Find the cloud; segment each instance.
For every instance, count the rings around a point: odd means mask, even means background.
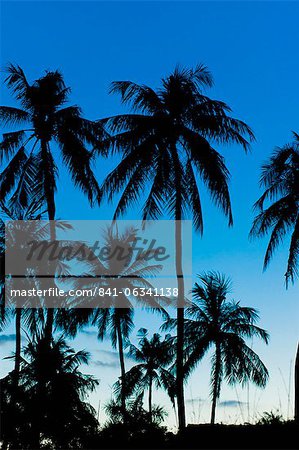
[[[98,367],[107,368],[115,368],[119,366],[119,357],[118,352],[112,350],[98,349],[97,351],[100,355],[100,359],[94,361],[93,365]]]
[[[233,407],[243,406],[247,405],[247,402],[244,402],[236,400],[227,400],[219,403],[219,407]]]
[[[93,365],[104,368],[114,368],[119,367],[119,355],[117,351],[111,350],[101,349],[97,349],[96,352],[100,355],[100,359],[94,361]],[[134,359],[127,354],[125,352],[125,358],[129,360],[134,361]]]
[[[98,349],[96,351],[101,354],[109,357],[114,360],[117,360],[119,363],[119,355],[117,351],[110,350]],[[124,355],[126,359],[133,361],[135,361],[135,359],[131,356],[127,354],[129,353],[124,352]]]
[[[114,359],[118,359],[119,358],[118,353],[118,352],[111,350],[98,349],[97,351],[102,354],[110,357]]]
[[[9,342],[14,342],[16,337],[16,335],[14,334],[3,334],[1,335],[0,336],[0,345],[2,345]]]
[[[96,360],[98,361],[94,361],[93,364],[95,366],[105,368],[114,368],[118,367],[118,362],[114,361],[106,361]]]
[[[81,329],[81,333],[87,336],[92,337],[97,337],[97,333],[96,331],[82,330]]]

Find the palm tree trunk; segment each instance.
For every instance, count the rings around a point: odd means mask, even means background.
[[[175,239],[176,261],[176,271],[178,290],[178,300],[179,304],[177,310],[177,350],[176,371],[178,415],[179,429],[181,431],[186,427],[186,422],[184,396],[184,369],[183,365],[184,355],[184,308],[182,307],[184,300],[184,282],[182,264],[182,235],[181,212],[181,205],[179,205],[177,209],[175,225]]]
[[[41,145],[42,159],[44,168],[43,173],[44,178],[45,194],[47,204],[48,218],[50,222],[50,240],[55,242],[56,238],[56,229],[54,221],[55,219],[55,202],[53,186],[53,173],[49,169],[52,163],[52,159],[49,148],[48,142],[44,140],[41,140]],[[48,307],[47,310],[47,315],[45,327],[45,338],[50,341],[52,339],[54,319],[54,308]],[[49,274],[52,275],[52,273]]]
[[[47,307],[47,314],[45,328],[45,338],[50,342],[52,338],[53,333],[54,317],[54,310],[53,305]],[[48,215],[50,223],[50,240],[55,242],[56,238],[56,230],[55,228],[54,217],[56,217],[49,213]],[[54,271],[50,270],[50,275],[54,275]],[[54,277],[53,280],[53,287],[55,287],[54,284]]]
[[[219,398],[220,390],[220,377],[221,361],[221,357],[220,348],[219,344],[216,344],[216,354],[215,367],[215,371],[213,387],[212,407],[211,414],[211,424],[214,425],[215,423],[216,412],[217,400]]]
[[[15,358],[15,363],[14,370],[15,382],[17,386],[19,382],[20,367],[21,359],[21,323],[22,309],[20,308],[16,308],[15,313],[15,327],[16,337]]]
[[[176,195],[175,204],[175,256],[176,272],[178,291],[177,324],[177,344],[176,367],[176,390],[178,413],[179,431],[184,431],[186,424],[184,393],[184,307],[183,309],[185,299],[184,292],[184,281],[182,263],[182,225],[181,221],[182,217],[182,200],[181,187],[182,183],[181,176],[181,166],[179,160],[175,142],[171,147],[173,162],[174,160],[175,182]]]
[[[118,343],[119,351],[119,356],[121,372],[121,405],[123,417],[123,421],[125,424],[126,420],[126,397],[124,379],[125,381],[125,363],[124,359],[123,342],[120,320],[121,319],[117,318],[116,327]]]
[[[295,420],[298,425],[299,425],[299,344],[298,344],[296,360],[295,365]]]
[[[149,400],[148,398],[149,404],[149,411],[150,421],[152,424],[152,378],[150,375],[149,386]]]

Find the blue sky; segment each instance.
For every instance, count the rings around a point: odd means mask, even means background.
[[[233,389],[223,388],[222,400],[242,403],[226,403],[219,408],[219,418],[232,421],[253,415],[268,409],[279,409],[286,415],[290,406],[287,401],[290,365],[294,359],[299,327],[298,283],[286,292],[283,277],[286,260],[286,246],[279,251],[267,272],[262,274],[262,262],[266,241],[248,242],[248,234],[253,217],[252,206],[260,194],[258,183],[260,167],[275,146],[287,143],[291,138],[291,130],[298,130],[299,72],[298,44],[299,40],[298,22],[299,6],[297,2],[130,2],[23,2],[2,2],[1,67],[10,62],[21,64],[30,79],[38,78],[44,69],[61,69],[68,85],[72,86],[72,102],[80,105],[88,118],[95,119],[122,111],[118,99],[108,95],[109,84],[114,80],[127,79],[157,87],[161,77],[167,75],[177,64],[193,66],[201,61],[213,72],[215,87],[209,91],[209,96],[226,101],[232,108],[235,116],[244,120],[254,129],[257,140],[248,156],[235,146],[218,148],[224,155],[232,175],[231,188],[235,221],[234,227],[228,230],[224,219],[211,203],[209,197],[203,192],[205,233],[202,239],[194,235],[193,252],[194,273],[212,269],[221,271],[232,277],[234,284],[234,297],[260,310],[262,324],[271,334],[270,346],[266,347],[258,343],[254,347],[261,355],[270,371],[271,380],[265,391]],[[71,186],[66,174],[62,169],[57,198],[58,217],[65,219],[93,219],[110,218],[112,207],[104,204],[102,208],[90,209],[85,198]],[[78,348],[85,346],[106,363],[87,368],[101,379],[100,389],[91,399],[95,405],[100,398],[102,405],[110,395],[109,384],[119,376],[113,352],[105,362],[108,353],[98,353],[103,350],[110,351],[109,343],[99,344],[93,334],[84,334],[73,344]],[[209,412],[208,393],[208,357],[193,376],[186,393],[189,421],[207,420]],[[138,311],[136,315],[136,333],[140,325],[156,330],[160,324],[159,320]],[[97,163],[96,172],[99,181],[110,171],[115,160]],[[0,342],[0,350],[4,357],[11,348],[8,340]],[[1,89],[1,104],[12,104],[7,91]],[[164,394],[157,393],[156,401],[165,400]],[[8,370],[9,362],[4,362],[2,371]],[[138,207],[129,213],[138,217]],[[171,412],[169,422],[174,423]]]

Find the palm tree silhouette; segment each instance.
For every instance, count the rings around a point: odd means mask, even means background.
[[[263,194],[255,204],[255,209],[259,212],[254,220],[252,228],[250,232],[250,237],[262,237],[271,232],[270,239],[266,251],[264,261],[264,269],[267,268],[276,249],[286,236],[290,234],[289,252],[285,277],[287,288],[290,281],[294,283],[299,274],[299,188],[299,135],[293,132],[294,138],[293,142],[275,150],[267,164],[263,164],[260,185],[265,189]],[[295,370],[295,416],[298,420],[298,406],[299,400],[298,377],[298,371]],[[269,206],[265,208],[265,202],[272,202]],[[296,363],[298,368],[298,349]]]
[[[269,338],[268,333],[263,329],[255,325],[259,318],[257,311],[253,308],[240,306],[239,302],[226,299],[231,289],[231,281],[220,274],[215,272],[209,272],[199,276],[200,283],[196,283],[192,291],[194,303],[191,307],[187,308],[188,319],[185,320],[186,345],[186,359],[185,368],[186,376],[193,369],[209,348],[213,346],[215,350],[212,357],[211,380],[211,392],[212,400],[211,423],[215,424],[216,407],[221,388],[221,384],[224,378],[231,385],[238,383],[244,384],[251,381],[260,387],[264,387],[268,378],[268,371],[256,353],[246,344],[245,339],[259,336],[267,345]]]
[[[294,417],[296,422],[299,423],[299,345],[298,343],[297,350],[295,364],[295,398],[294,413]]]
[[[162,305],[167,303],[167,299],[160,297],[153,297],[148,294],[143,295],[138,289],[142,288],[146,290],[154,288],[147,277],[156,275],[162,267],[157,264],[149,264],[144,253],[135,254],[133,250],[134,243],[137,238],[137,229],[129,228],[122,233],[112,226],[104,231],[104,247],[108,250],[110,256],[103,260],[101,256],[94,254],[89,263],[89,271],[90,278],[75,280],[76,288],[85,289],[97,287],[102,289],[107,293],[97,297],[97,307],[94,299],[82,298],[85,308],[81,308],[80,299],[71,299],[76,302],[76,306],[70,314],[69,324],[63,325],[70,334],[76,334],[79,328],[89,323],[96,326],[98,330],[98,339],[102,341],[108,334],[113,347],[118,349],[121,372],[120,382],[121,400],[124,422],[126,417],[126,396],[124,382],[126,371],[124,349],[128,344],[130,334],[133,328],[134,305],[166,315]],[[91,307],[86,307],[90,299],[92,302]],[[120,257],[120,253],[125,256]],[[112,294],[107,294],[108,290]],[[116,297],[113,292],[117,293]]]
[[[191,211],[196,231],[203,232],[203,220],[197,180],[197,175],[201,178],[210,192],[212,199],[228,218],[230,226],[233,220],[228,185],[229,173],[223,157],[215,150],[210,142],[221,144],[226,143],[237,143],[248,149],[250,140],[254,139],[252,131],[245,123],[230,116],[230,108],[223,102],[210,99],[203,92],[204,88],[212,86],[213,82],[211,74],[202,64],[193,69],[177,68],[166,78],[162,79],[162,86],[156,91],[145,85],[139,85],[129,81],[113,82],[110,92],[120,94],[122,102],[132,107],[132,114],[124,114],[108,118],[103,122],[114,135],[114,150],[121,154],[122,160],[106,179],[102,187],[104,193],[111,201],[117,193],[122,192],[115,213],[115,218],[124,213],[129,205],[133,203],[149,189],[143,208],[143,219],[156,219],[167,211],[176,221],[175,232],[176,269],[178,288],[178,298],[181,305],[184,301],[184,282],[182,266],[182,236],[181,221],[187,211]],[[180,430],[185,427],[185,417],[183,373],[184,310],[181,306],[177,310],[177,392],[179,423]]]
[[[131,307],[126,308],[117,308],[97,309],[93,319],[93,324],[96,324],[98,331],[98,338],[101,342],[108,334],[113,348],[118,348],[120,368],[121,390],[121,404],[123,421],[125,424],[127,419],[126,408],[126,398],[124,385],[124,381],[126,371],[125,366],[125,358],[124,351],[126,347],[131,333],[134,326],[133,319],[134,313]]]
[[[172,393],[175,381],[174,377],[168,368],[174,360],[175,354],[174,338],[167,334],[162,341],[160,334],[156,333],[149,339],[147,330],[143,328],[138,331],[139,342],[137,347],[131,343],[129,349],[128,356],[134,359],[138,364],[132,367],[125,375],[125,383],[126,397],[130,396],[143,394],[145,390],[148,390],[148,405],[150,421],[152,418],[152,409],[153,411],[152,394],[153,386],[164,389],[170,394],[172,402],[175,402]],[[116,394],[120,391],[119,381],[116,385]]]
[[[83,118],[79,106],[63,106],[67,103],[70,92],[70,88],[65,85],[62,75],[59,71],[48,72],[42,77],[30,84],[20,66],[10,64],[7,70],[6,84],[16,99],[20,104],[21,108],[5,106],[0,106],[0,122],[5,126],[11,126],[19,129],[4,134],[1,144],[1,162],[4,156],[10,160],[8,166],[0,176],[0,198],[5,198],[18,181],[22,183],[23,175],[28,166],[28,161],[34,159],[38,166],[37,180],[41,181],[47,206],[48,217],[51,222],[55,219],[55,195],[58,172],[55,160],[56,146],[60,150],[63,163],[68,169],[74,184],[80,188],[88,197],[91,204],[99,199],[99,190],[97,182],[91,169],[92,153],[88,150],[88,146],[94,146],[100,133],[99,128],[95,129],[93,122]],[[45,332],[50,339],[52,333],[53,321],[53,309],[49,308]],[[51,241],[56,239],[55,226],[51,226]],[[25,151],[28,147],[28,155]]]
[[[262,237],[271,231],[271,235],[264,259],[264,268],[267,268],[275,250],[287,234],[291,234],[291,240],[289,248],[289,254],[285,276],[287,285],[289,281],[294,282],[296,276],[298,276],[299,252],[299,209],[298,196],[299,174],[299,135],[294,132],[294,142],[276,150],[275,151],[267,164],[263,165],[260,183],[265,190],[260,199],[256,202],[255,207],[259,212],[254,221],[250,234],[253,237]],[[265,209],[265,202],[270,201],[272,203]]]
[[[8,199],[0,201],[0,213],[4,219],[19,221],[27,221],[40,220],[45,212],[44,209],[45,200],[41,184],[37,177],[37,172],[38,168],[33,158],[32,160],[27,162],[27,168],[26,172],[20,181],[16,190],[12,196]],[[18,384],[21,360],[21,330],[22,318],[27,324],[31,329],[35,318],[34,318],[36,311],[28,307],[24,308],[15,301],[14,315],[15,313],[15,329],[16,335],[15,358],[14,374],[16,384]],[[19,250],[23,241],[14,243]],[[5,312],[5,300],[3,297],[4,310]],[[3,242],[5,237],[3,233]]]
[[[6,314],[5,307],[5,225],[2,219],[0,217],[0,327],[2,330],[2,327],[5,323],[5,318]]]

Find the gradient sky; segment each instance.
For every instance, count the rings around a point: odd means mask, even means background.
[[[287,249],[286,245],[278,252],[266,273],[262,273],[262,262],[267,240],[249,242],[248,233],[253,219],[252,206],[260,194],[258,183],[260,167],[275,147],[291,141],[291,130],[298,130],[299,73],[298,24],[299,6],[297,2],[225,2],[70,2],[1,2],[1,68],[11,61],[21,65],[31,81],[40,76],[45,69],[61,69],[68,85],[72,86],[72,102],[81,105],[87,118],[95,119],[122,111],[117,98],[108,95],[108,86],[114,80],[127,79],[157,87],[161,77],[166,75],[178,64],[192,66],[200,62],[205,63],[214,74],[215,86],[208,95],[227,102],[233,109],[234,114],[252,126],[257,139],[249,156],[236,147],[218,148],[224,155],[232,175],[231,188],[235,221],[234,227],[228,230],[224,219],[211,203],[209,197],[203,194],[205,225],[204,238],[194,236],[193,251],[194,274],[211,269],[219,270],[230,276],[234,283],[234,298],[260,310],[262,326],[270,332],[272,338],[268,347],[252,342],[270,370],[270,382],[265,390],[261,391],[251,386],[249,390],[223,388],[218,416],[223,421],[251,420],[265,410],[277,409],[286,416],[291,415],[293,406],[293,383],[289,372],[293,368],[299,328],[298,284],[285,290],[283,275],[285,271]],[[96,408],[100,399],[101,407],[110,396],[110,387],[119,374],[116,356],[107,342],[99,344],[92,329],[78,337],[74,343],[75,348],[88,348],[97,362],[84,370],[94,373],[101,381],[98,391],[90,398]],[[112,207],[104,204],[102,208],[90,209],[86,199],[73,188],[65,172],[61,170],[57,201],[58,217],[65,219],[98,219],[111,217]],[[186,391],[188,421],[209,420],[209,361],[208,356],[191,378]],[[156,331],[160,325],[159,319],[138,310],[133,340],[140,325]],[[7,356],[12,350],[13,328],[8,328],[0,339],[1,356]],[[100,182],[116,161],[110,160],[98,163],[95,171]],[[165,402],[170,413],[169,424],[175,423],[169,403],[163,393],[156,393],[155,402]],[[7,92],[1,88],[1,104],[13,104]],[[3,361],[1,371],[3,375],[11,366],[11,362]],[[138,209],[130,211],[131,217],[138,216]]]

